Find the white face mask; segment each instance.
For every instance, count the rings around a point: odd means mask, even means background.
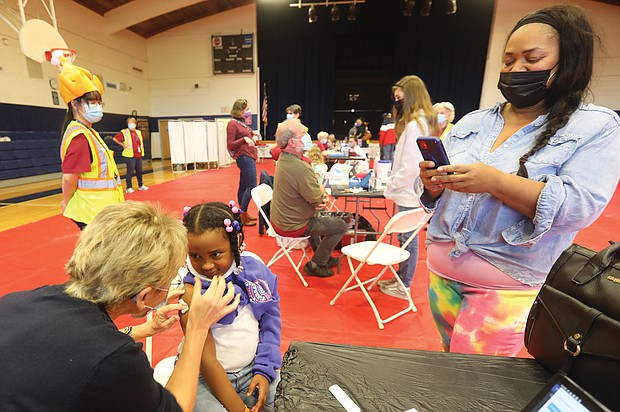
[[[129,123],[128,126],[129,130],[133,131],[134,130],[136,129],[136,124],[134,123]]]
[[[291,113],[287,113],[286,118],[288,119],[292,119],[296,116],[295,115]]]

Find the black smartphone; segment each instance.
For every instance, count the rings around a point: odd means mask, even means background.
[[[417,138],[417,144],[423,157],[427,161],[433,161],[435,164],[435,168],[442,166],[449,165],[450,163],[444,147],[441,141],[438,137],[434,137],[421,137]]]

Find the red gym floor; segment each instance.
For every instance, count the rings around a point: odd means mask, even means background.
[[[426,296],[427,279],[424,250],[422,246],[411,295],[419,312],[405,315],[386,325],[385,330],[379,330],[369,306],[361,292],[355,291],[344,294],[335,306],[328,305],[350,273],[344,259],[341,266],[342,273],[326,279],[306,277],[309,287],[305,288],[284,258],[272,266],[272,271],[278,275],[283,325],[282,336],[282,351],[284,352],[292,340],[412,349],[441,350],[431,316]],[[48,284],[63,283],[67,278],[63,268],[71,254],[79,233],[75,225],[60,215],[1,232],[0,233],[0,257],[2,264],[0,268],[0,296],[15,291],[29,289]],[[173,214],[180,216],[184,207],[207,201],[223,201],[236,200],[237,168],[233,167],[201,172],[153,186],[147,192],[137,192],[126,197],[132,200],[159,202]],[[578,235],[576,242],[593,249],[600,249],[606,246],[609,240],[617,240],[617,220],[620,215],[620,196],[617,192],[610,205],[596,222]],[[153,338],[153,358],[154,364],[163,358],[175,354],[182,332],[176,325],[170,330]],[[276,249],[275,240],[266,236],[259,237],[257,227],[246,228],[247,250],[255,252],[267,262]],[[383,295],[373,289],[372,296],[381,311],[394,312],[403,306],[404,301]],[[269,160],[264,164],[258,164],[258,169],[274,174],[274,163]],[[117,320],[119,328],[136,321],[128,317]],[[387,215],[379,210],[383,225],[388,220]],[[256,209],[252,203],[249,213],[256,215]],[[420,237],[420,244],[424,243],[424,232]]]

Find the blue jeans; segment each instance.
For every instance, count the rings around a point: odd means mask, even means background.
[[[126,168],[126,183],[127,189],[132,188],[132,179],[135,171],[139,187],[143,185],[143,180],[142,176],[143,172],[142,165],[142,158],[125,158]]]
[[[241,155],[236,160],[236,164],[240,171],[239,183],[237,195],[239,207],[245,212],[247,212],[251,198],[251,190],[257,186],[257,181],[256,162],[252,157],[245,155]]]
[[[235,390],[246,405],[251,408],[257,403],[258,397],[258,393],[256,389],[250,397],[245,396],[253,377],[252,370],[253,364],[250,364],[239,371],[235,373],[227,373],[229,379]],[[201,374],[198,383],[197,395],[194,412],[227,411],[215,397]],[[263,412],[268,412],[273,411],[276,391],[277,386],[280,380],[280,372],[278,369],[276,379],[269,385],[269,392]]]
[[[384,145],[381,147],[382,151],[381,156],[381,160],[388,160],[393,161],[395,149],[396,144],[386,144],[388,145]]]
[[[397,272],[406,287],[409,288],[413,280],[417,264],[418,256],[418,236],[416,236],[409,244],[406,249],[410,254],[409,259],[401,263]],[[406,232],[398,235],[398,239],[401,246],[404,244],[413,232]],[[415,209],[416,208],[397,205],[399,212]]]

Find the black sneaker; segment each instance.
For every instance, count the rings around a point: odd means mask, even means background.
[[[335,266],[340,262],[340,258],[336,257],[330,257],[327,262],[326,265],[327,267],[331,267]]]
[[[304,273],[308,275],[308,276],[312,276],[324,278],[333,276],[334,272],[326,266],[318,265],[311,261],[308,261],[304,267]]]

